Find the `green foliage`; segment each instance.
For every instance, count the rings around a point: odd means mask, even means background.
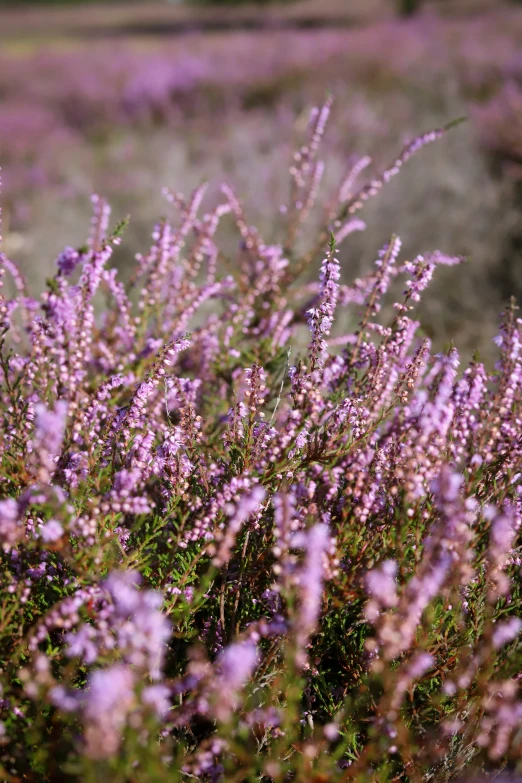
[[[401,15],[406,16],[410,16],[419,11],[421,6],[422,0],[398,0],[398,10]]]
[[[214,8],[227,7],[231,7],[243,5],[254,5],[261,6],[289,4],[297,0],[185,0],[187,3],[195,5],[206,5]]]

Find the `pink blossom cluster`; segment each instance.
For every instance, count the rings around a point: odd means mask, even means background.
[[[474,773],[520,763],[522,748],[520,527],[522,520],[522,324],[513,301],[502,315],[496,367],[487,367],[476,358],[462,371],[456,347],[434,354],[414,311],[438,265],[460,261],[439,251],[404,261],[395,235],[376,256],[374,271],[352,286],[341,286],[335,231],[388,182],[413,153],[446,133],[444,128],[415,138],[371,184],[358,184],[354,168],[348,197],[342,182],[315,240],[303,250],[304,217],[316,185],[321,140],[330,104],[312,114],[308,139],[291,165],[292,182],[281,244],[265,243],[230,186],[222,187],[222,201],[204,211],[204,187],[186,198],[168,193],[168,207],[128,285],[108,265],[124,227],[110,228],[109,205],[96,197],[88,241],[80,249],[65,248],[40,299],[30,299],[12,261],[1,256],[4,272],[15,276],[15,295],[0,294],[0,449],[2,461],[0,513],[0,689],[0,764],[13,779],[56,779],[71,768],[78,779],[175,780],[351,781],[425,779],[440,767],[448,780],[467,762]],[[221,221],[232,220],[238,230],[235,248],[220,245]],[[312,264],[320,281],[312,292],[299,273]],[[341,332],[338,313],[348,309],[355,327]],[[396,279],[405,281],[396,302]]]

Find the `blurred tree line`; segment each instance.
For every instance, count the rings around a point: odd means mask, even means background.
[[[245,4],[257,4],[261,5],[272,4],[279,4],[295,2],[299,0],[164,0],[166,3],[193,4],[220,6],[229,6]],[[105,0],[0,0],[0,7],[4,6],[17,7],[24,5],[73,5],[92,4],[97,3],[102,4]],[[389,0],[390,4],[394,3],[399,15],[404,16],[412,16],[422,8],[425,4],[425,0]],[[145,4],[148,0],[115,0],[123,4]],[[511,0],[512,3],[522,3],[522,0]]]
[[[0,0],[0,7],[18,8],[22,6],[56,6],[60,5],[64,6],[69,5],[79,5],[96,4],[94,3],[102,4],[103,0]]]

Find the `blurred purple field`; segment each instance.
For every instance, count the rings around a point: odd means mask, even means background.
[[[80,239],[92,191],[108,197],[119,215],[133,214],[127,245],[134,251],[142,248],[155,215],[165,210],[161,186],[185,192],[209,179],[211,201],[222,180],[230,181],[243,195],[249,218],[269,237],[277,232],[272,219],[274,203],[283,203],[292,148],[312,108],[331,90],[335,98],[334,119],[326,139],[328,163],[323,183],[329,189],[354,155],[371,155],[377,167],[386,164],[408,138],[465,114],[471,120],[419,159],[364,214],[368,229],[364,241],[354,237],[347,259],[351,274],[366,271],[375,251],[395,230],[403,236],[407,254],[435,246],[470,258],[447,290],[443,274],[434,311],[425,313],[428,327],[439,340],[455,339],[470,345],[489,342],[504,290],[502,279],[516,260],[518,208],[518,170],[522,156],[522,61],[519,44],[522,37],[522,9],[510,3],[430,3],[411,21],[395,18],[391,2],[363,4],[298,2],[272,10],[217,11],[141,4],[74,10],[3,12],[0,70],[0,156],[3,182],[4,232],[8,252],[15,254],[30,282],[38,287],[63,244]],[[37,246],[42,267],[28,264]],[[311,29],[299,28],[304,19]]]

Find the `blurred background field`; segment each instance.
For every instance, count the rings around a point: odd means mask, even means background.
[[[421,313],[424,329],[441,345],[452,339],[465,354],[477,346],[487,358],[499,313],[511,293],[522,299],[522,224],[522,3],[499,0],[425,0],[413,16],[400,16],[395,0],[297,0],[286,3],[225,5],[155,2],[43,4],[0,3],[0,133],[4,250],[19,263],[33,291],[46,279],[62,246],[82,244],[90,218],[90,194],[95,191],[110,199],[116,220],[130,212],[131,222],[117,263],[124,270],[135,252],[145,249],[155,220],[170,209],[160,192],[163,186],[185,193],[209,179],[208,205],[217,200],[221,182],[230,182],[244,202],[248,217],[267,241],[277,241],[279,207],[287,197],[289,165],[312,108],[331,92],[336,99],[323,150],[327,168],[321,192],[326,196],[337,185],[352,156],[372,155],[374,171],[391,162],[406,140],[465,114],[469,120],[423,151],[362,212],[368,230],[350,237],[343,247],[342,262],[347,282],[368,269],[393,231],[404,240],[404,257],[435,249],[467,257],[465,265],[440,270]],[[316,259],[309,274],[316,278],[320,259]]]

